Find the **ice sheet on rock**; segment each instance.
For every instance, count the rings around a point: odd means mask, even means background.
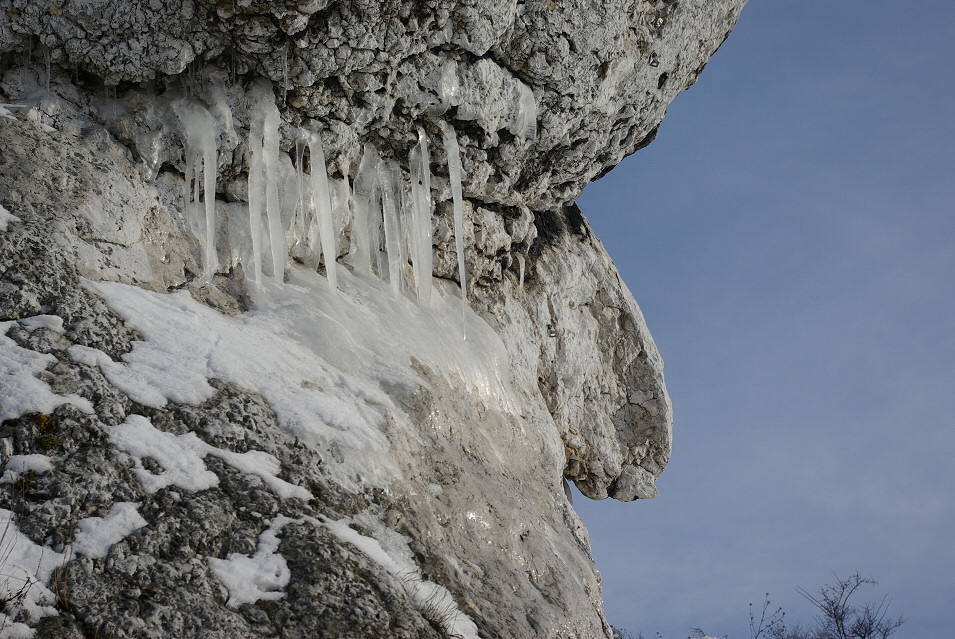
[[[306,488],[291,484],[277,477],[281,470],[280,462],[272,455],[263,451],[249,451],[242,453],[219,448],[204,442],[191,432],[179,436],[155,428],[147,418],[139,415],[130,415],[123,423],[110,430],[109,436],[112,443],[135,458],[134,472],[145,490],[150,493],[171,485],[190,491],[204,490],[218,485],[218,476],[206,468],[203,459],[206,455],[216,456],[240,472],[258,476],[280,497],[308,500],[313,496]],[[160,474],[150,473],[143,465],[142,459],[149,456],[164,469]]]
[[[17,222],[21,221],[20,218],[16,217],[0,204],[0,232],[5,232],[8,228],[8,224],[12,222]]]
[[[138,513],[139,503],[127,502],[116,502],[105,517],[93,517],[85,518],[77,522],[77,531],[71,546],[74,553],[84,555],[91,558],[105,558],[108,554],[110,547],[126,538],[129,534],[149,523]]]
[[[14,455],[7,462],[4,467],[4,472],[0,480],[0,484],[9,484],[15,482],[24,473],[31,471],[38,473],[46,473],[53,470],[53,461],[59,461],[61,458],[50,457],[42,454],[28,454],[26,455]]]
[[[460,611],[453,596],[445,587],[425,579],[415,562],[413,554],[408,544],[411,540],[385,527],[375,518],[360,515],[354,519],[331,520],[323,519],[319,522],[341,541],[351,544],[398,579],[419,610],[433,617],[431,621],[441,624],[448,636],[475,639],[479,638],[477,626],[469,617]],[[349,526],[355,520],[374,532],[377,537],[369,537],[361,534]]]
[[[271,520],[269,527],[260,534],[256,552],[251,556],[235,553],[230,554],[227,559],[208,558],[211,570],[229,591],[228,607],[236,607],[242,604],[251,604],[260,600],[277,600],[285,596],[285,590],[291,578],[291,573],[284,557],[277,552],[280,544],[279,534],[284,526],[295,521],[285,516],[278,516]]]
[[[9,627],[14,630],[8,636],[33,637],[35,632],[24,624],[16,622],[24,616],[34,621],[46,616],[56,615],[55,596],[46,586],[54,569],[64,563],[66,556],[34,543],[30,538],[22,534],[17,527],[15,514],[5,509],[0,509],[0,558],[4,559],[0,573],[0,599],[7,602],[4,612],[0,614],[0,625],[5,633]],[[21,599],[17,597],[18,593],[25,593]]]
[[[99,365],[105,376],[137,402],[159,407],[167,400],[198,404],[215,394],[206,380],[213,377],[260,394],[275,412],[282,425],[308,445],[327,450],[334,447],[341,451],[345,461],[329,464],[329,470],[341,485],[353,486],[359,473],[364,481],[380,486],[399,476],[385,433],[387,428],[416,429],[384,390],[397,384],[418,384],[422,380],[412,365],[412,358],[504,410],[519,411],[510,388],[509,358],[498,335],[477,315],[467,308],[468,341],[446,327],[460,321],[460,303],[448,287],[440,289],[429,309],[404,296],[394,296],[386,285],[373,276],[359,277],[342,268],[339,294],[332,293],[327,280],[311,269],[292,267],[285,286],[265,286],[256,296],[256,307],[239,317],[226,317],[196,302],[185,291],[162,295],[119,283],[83,281],[83,286],[100,296],[143,338],[117,363],[99,351],[77,346],[69,348],[70,356]]]
[[[93,413],[93,405],[87,400],[74,394],[63,396],[53,393],[48,384],[35,376],[58,361],[53,355],[43,354],[21,347],[5,334],[16,322],[0,322],[0,379],[2,383],[0,390],[0,421],[18,417],[25,414],[37,412],[51,413],[59,406],[69,402],[87,413]]]

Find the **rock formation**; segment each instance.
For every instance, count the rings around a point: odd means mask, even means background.
[[[607,637],[588,535],[564,494],[564,477],[590,498],[649,499],[670,455],[671,417],[661,361],[634,299],[574,201],[585,184],[652,140],[670,100],[693,82],[732,27],[745,0],[427,2],[352,0],[187,0],[181,4],[139,0],[0,0],[0,445],[1,593],[6,600],[0,635],[54,637]]]

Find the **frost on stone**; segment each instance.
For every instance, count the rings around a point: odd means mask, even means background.
[[[236,607],[242,604],[251,604],[260,600],[276,600],[284,597],[286,588],[291,578],[291,572],[284,557],[277,552],[280,545],[279,535],[284,526],[295,521],[285,516],[278,516],[271,520],[269,527],[260,534],[256,552],[251,556],[233,552],[226,559],[208,558],[209,565],[215,575],[229,591],[228,607]]]
[[[17,222],[21,221],[20,218],[16,217],[0,204],[0,232],[5,232],[8,228],[8,224],[12,222]]]
[[[39,353],[22,347],[5,335],[16,322],[0,322],[0,380],[2,384],[0,391],[0,422],[26,414],[40,412],[50,414],[61,404],[70,403],[88,413],[93,413],[93,407],[89,400],[73,394],[62,396],[53,392],[47,383],[35,376],[57,362],[53,355]]]

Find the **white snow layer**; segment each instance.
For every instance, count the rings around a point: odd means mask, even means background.
[[[54,393],[46,383],[35,376],[57,361],[53,355],[40,353],[21,347],[5,335],[15,322],[0,322],[0,421],[18,417],[25,414],[37,412],[50,413],[62,404],[71,403],[85,412],[92,413],[93,407],[89,401],[74,394],[63,396]]]
[[[291,573],[283,556],[277,553],[280,543],[278,535],[283,527],[294,520],[284,516],[276,516],[270,523],[270,527],[260,534],[256,552],[252,557],[238,553],[231,553],[227,559],[208,558],[211,570],[229,591],[228,606],[235,607],[244,603],[253,603],[259,600],[275,600],[284,597],[284,590],[291,578]]]
[[[26,625],[14,621],[19,615],[33,620],[56,614],[54,594],[46,586],[54,569],[65,561],[65,556],[35,543],[19,531],[15,523],[15,515],[10,511],[0,508],[0,598],[6,602],[5,612],[0,614],[0,637],[32,637],[36,631]]]
[[[73,552],[92,558],[105,558],[111,546],[121,541],[134,531],[147,525],[146,520],[138,513],[139,503],[127,502],[116,502],[105,517],[91,517],[80,520],[77,524],[77,531],[72,544]]]
[[[370,517],[360,515],[354,519],[331,520],[325,519],[320,523],[342,541],[352,544],[387,571],[397,577],[413,600],[417,609],[433,621],[442,624],[448,635],[471,639],[479,639],[477,626],[470,618],[459,610],[451,593],[441,585],[425,580],[415,562],[406,537],[386,528],[378,521]],[[348,525],[354,521],[372,529],[381,540],[362,535]]]
[[[7,209],[0,205],[0,231],[4,232],[7,231],[8,223],[13,222],[19,222],[20,218],[17,217],[10,213]]]
[[[4,472],[0,480],[0,484],[7,484],[15,482],[23,474],[31,471],[39,473],[46,473],[53,470],[53,461],[59,461],[60,458],[52,458],[42,454],[28,454],[26,455],[14,455],[7,462],[4,467]]]
[[[263,451],[251,451],[240,453],[215,447],[201,440],[193,432],[177,435],[156,429],[146,417],[131,414],[123,423],[110,430],[109,436],[112,443],[135,458],[134,472],[145,490],[151,493],[171,485],[190,491],[204,490],[218,485],[218,476],[206,468],[203,459],[206,455],[214,455],[241,472],[258,476],[278,495],[283,498],[295,497],[306,500],[313,497],[308,490],[279,479],[276,475],[281,471],[280,462],[274,456]],[[144,468],[142,460],[145,456],[155,460],[164,470],[156,475]]]

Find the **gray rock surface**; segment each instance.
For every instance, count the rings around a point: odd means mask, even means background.
[[[89,399],[95,412],[70,404],[0,423],[0,465],[12,455],[46,455],[54,470],[25,473],[0,487],[0,507],[15,512],[18,530],[53,553],[69,552],[78,522],[106,516],[118,503],[135,503],[147,523],[111,546],[106,557],[68,556],[50,577],[57,615],[27,620],[42,636],[83,637],[409,637],[448,636],[447,615],[468,615],[483,637],[595,637],[608,635],[586,531],[563,494],[563,476],[591,498],[650,499],[671,452],[671,414],[660,358],[634,299],[574,201],[586,183],[653,139],[670,99],[692,83],[733,25],[744,0],[429,2],[303,0],[214,2],[0,0],[0,103],[25,105],[0,118],[0,204],[19,218],[0,234],[0,321],[17,347],[54,358],[38,376],[55,394]],[[225,101],[234,116],[235,132],[220,134],[217,173],[220,264],[231,264],[228,227],[247,201],[250,88],[259,75],[271,79],[282,114],[282,148],[294,156],[294,127],[320,128],[332,178],[354,177],[366,141],[406,172],[417,123],[431,136],[435,194],[434,277],[449,291],[458,279],[448,175],[437,123],[446,121],[456,129],[464,162],[465,239],[469,304],[504,342],[517,409],[499,405],[413,358],[412,375],[382,386],[390,404],[378,407],[398,478],[386,484],[367,479],[344,485],[335,471],[343,453],[299,441],[261,394],[213,378],[214,395],[203,402],[144,406],[117,387],[99,367],[79,362],[70,347],[94,347],[119,362],[143,337],[80,280],[113,280],[159,292],[181,289],[223,314],[239,316],[251,308],[241,268],[223,269],[209,282],[201,282],[201,248],[182,211],[183,138],[173,113],[175,100]],[[280,461],[279,479],[310,491],[311,500],[282,498],[257,477],[207,454],[202,461],[218,482],[211,489],[146,491],[136,465],[162,473],[154,459],[135,460],[109,438],[130,415],[146,417],[163,433],[194,435],[217,450],[266,452]],[[290,518],[277,537],[292,575],[280,598],[234,605],[209,560],[252,555],[277,516]],[[357,534],[380,540],[399,534],[423,580],[449,589],[453,606],[430,604],[410,576],[385,569],[365,550],[332,534],[323,521],[350,521]],[[29,317],[61,317],[64,330],[34,327]],[[349,252],[350,228],[346,217],[338,227],[340,255]]]

